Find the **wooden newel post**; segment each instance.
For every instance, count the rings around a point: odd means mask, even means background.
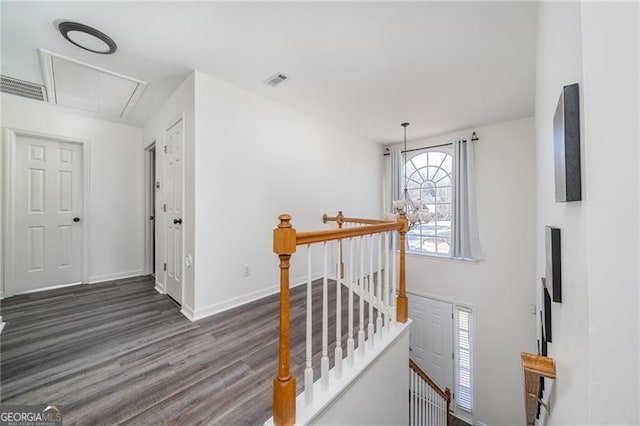
[[[398,322],[405,323],[408,318],[408,300],[406,294],[406,283],[405,260],[405,239],[408,228],[408,222],[405,211],[401,211],[398,217],[398,221],[400,225],[399,234],[400,265],[399,276],[399,284],[397,300],[397,308],[396,317]]]
[[[275,425],[294,425],[296,417],[296,379],[291,375],[290,360],[290,318],[289,295],[289,272],[291,255],[296,252],[296,231],[291,224],[291,215],[283,214],[278,217],[280,221],[278,228],[274,230],[273,239],[274,252],[279,255],[280,263],[280,323],[279,346],[279,365],[278,374],[273,383],[273,416]]]

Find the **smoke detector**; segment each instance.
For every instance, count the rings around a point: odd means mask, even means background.
[[[264,82],[266,84],[272,87],[276,87],[277,86],[286,80],[290,78],[284,74],[280,73],[276,73]]]

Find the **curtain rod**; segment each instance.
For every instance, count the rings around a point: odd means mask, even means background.
[[[406,153],[423,150],[426,149],[442,147],[452,145],[454,144],[451,142],[437,145],[423,147],[419,148],[409,149],[405,151],[400,151],[401,154]],[[471,141],[479,141],[479,139],[477,136],[475,130],[472,134]],[[382,156],[387,156],[391,154],[387,151],[389,151],[389,148],[386,148],[386,152]]]

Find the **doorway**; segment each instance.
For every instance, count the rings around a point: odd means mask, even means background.
[[[413,321],[410,332],[410,356],[436,383],[442,389],[448,388],[454,391],[453,334],[453,304],[409,293],[409,316]]]
[[[7,207],[7,214],[3,221],[6,245],[4,255],[4,297],[85,282],[87,254],[85,238],[87,193],[85,186],[87,147],[84,141],[75,141],[47,135],[6,129],[5,134],[6,154],[6,186],[4,201]]]
[[[181,119],[165,130],[164,165],[165,169],[164,196],[164,202],[163,209],[165,213],[166,267],[166,293],[178,303],[182,304],[183,256],[183,147],[183,120]]]
[[[156,202],[157,197],[156,192],[159,187],[156,174],[156,143],[154,140],[145,150],[145,238],[145,271],[156,279],[156,225],[157,221]]]

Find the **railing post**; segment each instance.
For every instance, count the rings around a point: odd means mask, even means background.
[[[397,300],[397,312],[396,319],[398,322],[405,323],[408,318],[408,302],[406,294],[406,283],[405,260],[405,237],[408,230],[408,220],[404,211],[400,211],[397,221],[400,223],[399,236],[400,264],[399,279],[399,284]]]
[[[340,275],[340,279],[344,279],[344,266],[343,259],[342,244],[342,240],[339,240],[339,265],[340,269],[339,273]],[[339,211],[337,216],[336,217],[336,221],[339,229],[342,229],[344,222],[344,216],[342,211]]]
[[[279,367],[278,374],[273,383],[273,416],[275,425],[294,425],[296,416],[296,379],[291,375],[290,360],[290,320],[289,297],[289,272],[291,255],[296,252],[296,231],[291,224],[291,215],[283,214],[279,216],[280,223],[273,233],[273,250],[280,258],[280,322],[279,345]]]

